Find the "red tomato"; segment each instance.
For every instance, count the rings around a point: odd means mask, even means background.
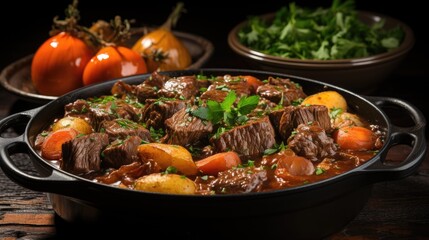
[[[147,73],[147,67],[145,62],[141,56],[136,52],[127,47],[117,46],[108,46],[100,49],[96,55],[92,58],[85,68],[83,75],[83,82],[84,86],[105,81],[113,79],[132,75],[139,74]]]
[[[93,55],[93,51],[89,47],[84,41],[65,32],[61,32],[45,41],[37,50],[33,58],[31,68],[31,76],[34,87],[41,94],[55,96],[59,96],[83,86],[82,79],[82,75],[85,67]]]
[[[374,148],[377,137],[372,131],[366,128],[358,126],[346,126],[348,127],[343,127],[334,132],[333,137],[335,141],[339,146],[339,147],[343,149],[358,150],[358,151],[363,150],[370,150]]]

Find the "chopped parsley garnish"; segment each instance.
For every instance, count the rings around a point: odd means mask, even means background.
[[[299,99],[292,100],[291,105],[296,106],[300,105],[303,101],[305,99],[301,98],[297,98]]]
[[[337,108],[333,107],[335,108],[331,108],[329,114],[330,118],[333,119],[337,118],[342,112],[343,114],[343,109],[341,108]]]
[[[317,167],[315,171],[316,176],[317,175],[320,175],[324,173],[325,171],[323,168]]]
[[[106,95],[108,96],[96,97],[92,98],[90,101],[90,102],[95,103],[105,104],[111,102],[118,100],[119,99],[112,95]]]
[[[202,74],[197,74],[196,77],[198,80],[206,80],[207,78],[208,77]]]
[[[119,119],[115,121],[123,128],[128,129],[136,129],[138,128],[138,124],[137,123],[127,119]]]
[[[273,21],[268,23],[261,18],[256,16],[250,16],[248,25],[242,28],[238,33],[239,41],[245,46],[249,48],[266,54],[288,58],[325,60],[359,58],[373,55],[385,52],[398,47],[404,39],[404,31],[398,26],[388,29],[384,28],[384,24],[385,20],[383,19],[370,26],[359,19],[355,7],[354,0],[333,0],[331,6],[328,8],[321,7],[313,9],[309,9],[298,6],[292,2],[278,10]]]
[[[160,97],[153,103],[156,105],[163,105],[164,103],[164,101],[172,101],[177,99],[173,98],[168,98],[164,97]]]
[[[44,131],[40,134],[43,138],[44,137],[48,136],[49,132],[45,131]]]
[[[265,150],[264,153],[264,155],[270,155],[281,151],[286,149],[286,148],[283,142],[282,142],[279,144],[275,143],[273,147]]]
[[[223,123],[227,127],[228,127],[244,124],[248,119],[246,115],[250,113],[250,112],[257,107],[259,100],[259,96],[255,95],[240,98],[240,99],[235,108],[234,104],[237,98],[235,91],[230,91],[223,101],[221,103],[211,100],[206,100],[207,107],[201,106],[190,113],[195,116],[204,120],[209,120],[214,124]]]
[[[172,174],[177,173],[177,171],[176,167],[172,166],[168,166],[164,172],[162,173],[165,174]]]
[[[152,127],[149,128],[151,138],[155,141],[159,141],[165,134],[164,130],[162,128],[156,129]]]

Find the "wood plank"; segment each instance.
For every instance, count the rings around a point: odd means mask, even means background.
[[[52,238],[55,234],[55,227],[53,226],[38,226],[16,225],[11,225],[1,226],[0,224],[0,240],[30,239],[34,240],[39,239],[52,239]]]
[[[3,214],[0,218],[0,225],[11,224],[33,225],[53,225],[54,223],[54,214],[52,213],[46,213],[35,212],[31,213],[9,213]]]

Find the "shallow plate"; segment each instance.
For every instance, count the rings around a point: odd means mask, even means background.
[[[6,90],[25,100],[42,104],[46,103],[57,98],[57,96],[51,96],[38,94],[32,83],[31,76],[31,64],[34,54],[31,54],[12,63],[3,69],[0,76],[0,83]],[[201,68],[209,59],[213,53],[214,47],[212,43],[205,38],[191,34],[177,31],[173,31],[174,35],[178,37],[189,51],[192,58],[192,64],[186,69],[192,69],[190,70]],[[134,34],[130,42],[134,39],[137,40],[144,32],[146,28],[139,28],[134,30]]]

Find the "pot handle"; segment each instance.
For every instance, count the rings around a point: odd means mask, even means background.
[[[410,103],[406,101],[395,98],[383,97],[365,96],[365,98],[381,108],[388,106],[396,106],[406,111],[414,122],[414,126],[408,127],[400,127],[394,124],[391,124],[391,133],[384,150],[378,161],[362,170],[363,172],[374,175],[374,179],[378,181],[387,180],[393,180],[403,178],[410,175],[419,167],[420,163],[424,160],[427,148],[425,133],[426,120],[423,113]],[[400,144],[408,145],[412,147],[411,151],[405,159],[400,163],[393,166],[384,164],[388,150],[392,147]]]
[[[37,108],[11,115],[5,118],[0,121],[0,166],[5,174],[9,178],[18,184],[26,188],[37,191],[46,192],[51,192],[60,191],[66,187],[65,183],[70,183],[77,182],[75,178],[72,177],[55,170],[56,169],[46,167],[46,169],[52,169],[52,171],[44,176],[37,176],[26,173],[16,165],[12,156],[15,154],[20,153],[26,154],[30,159],[34,158],[30,151],[28,144],[25,141],[24,133],[15,137],[5,137],[6,130],[12,127],[24,126],[29,122],[40,109],[41,108]]]

